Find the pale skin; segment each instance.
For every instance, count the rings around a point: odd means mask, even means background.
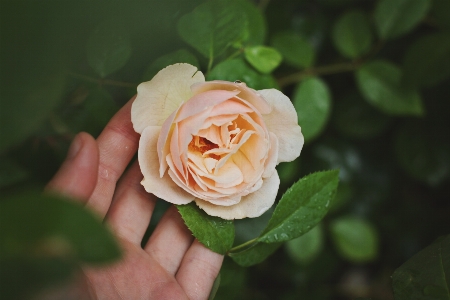
[[[79,284],[84,298],[94,299],[207,299],[222,264],[223,256],[209,250],[196,240],[188,230],[175,207],[171,207],[162,218],[145,246],[141,247],[142,240],[151,218],[157,199],[143,189],[140,183],[143,177],[136,161],[125,173],[126,168],[132,159],[138,148],[139,136],[133,129],[130,117],[132,99],[114,116],[96,140],[87,133],[80,133],[75,137],[65,161],[57,173],[47,186],[48,190],[66,195],[81,202],[100,216],[116,236],[123,250],[123,256],[120,261],[104,267],[82,266],[82,279]]]

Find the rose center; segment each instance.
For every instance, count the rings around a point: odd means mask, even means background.
[[[188,145],[190,151],[197,151],[201,153],[202,155],[207,151],[211,150],[212,149],[219,148],[219,146],[207,139],[203,137],[195,136],[193,136],[193,138],[189,144],[189,147]],[[217,159],[220,159],[220,156],[212,154],[210,156]]]

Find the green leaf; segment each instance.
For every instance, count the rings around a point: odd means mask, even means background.
[[[426,15],[430,7],[431,1],[429,0],[382,0],[378,2],[374,13],[375,23],[379,36],[383,39],[391,39],[407,33],[415,27]]]
[[[342,217],[333,221],[330,225],[331,234],[335,245],[340,254],[347,259],[354,262],[361,263],[371,261],[377,257],[378,253],[379,244],[377,231],[372,224],[365,220],[350,216],[348,217]]]
[[[407,300],[411,299],[422,300],[450,300],[450,234],[438,239],[432,244],[415,255],[396,270],[392,276],[392,283],[394,294],[396,300]]]
[[[438,33],[434,33],[423,37],[417,40],[410,46],[405,55],[404,62],[404,81],[410,86],[420,86],[429,87],[438,84],[450,76],[450,34]]]
[[[65,41],[70,41],[67,35],[67,30],[61,29],[68,24],[62,21],[55,24],[55,17],[62,20],[62,16],[56,15],[58,7],[29,2],[23,3],[9,2],[1,2],[0,17],[0,102],[0,153],[22,142],[32,134],[40,129],[56,107],[64,100],[63,96],[67,78],[68,64],[71,60],[68,54],[69,50],[73,49],[74,45],[69,46]]]
[[[267,226],[261,234],[257,241],[268,243],[274,243],[286,241],[299,237],[309,231],[320,222],[327,212],[331,201],[335,195],[338,184],[338,176],[339,172],[336,170],[317,172],[304,177],[287,190],[279,202]]]
[[[336,47],[342,55],[351,58],[356,58],[368,52],[373,42],[373,38],[369,21],[364,12],[358,10],[354,10],[346,13],[340,17],[334,26],[332,33],[332,39]]]
[[[423,109],[420,94],[415,90],[400,86],[402,71],[396,66],[389,62],[381,60],[377,60],[365,64],[360,69],[356,71],[356,78],[358,86],[365,99],[371,104],[387,114],[396,115],[412,115],[419,116],[423,114]]]
[[[251,47],[247,47],[244,52],[246,60],[256,69],[261,73],[268,74],[272,72],[282,61],[282,57],[280,53],[275,49],[270,47],[262,46],[255,46]]]
[[[62,96],[66,82],[66,78],[63,63],[56,57],[52,64],[60,62],[62,66],[46,65],[47,58],[39,57],[35,57],[36,53],[30,56],[38,61],[32,62],[23,70],[19,67],[13,70],[13,74],[20,74],[20,79],[10,76],[0,81],[0,128],[4,129],[0,131],[0,153],[21,142],[28,137],[39,128],[63,99]],[[2,65],[2,73],[9,74],[9,70]],[[28,61],[30,57],[26,57],[22,59]]]
[[[338,100],[339,105],[336,105],[333,117],[333,122],[337,130],[350,137],[360,138],[365,139],[375,137],[388,128],[388,127],[391,122],[391,118],[377,110],[367,103],[359,94],[355,93],[342,98]]]
[[[86,110],[91,116],[99,126],[104,127],[109,121],[115,113],[119,110],[119,106],[115,103],[110,93],[104,89],[100,88],[95,88],[89,92],[88,96],[84,102],[84,106]]]
[[[433,0],[432,3],[431,14],[435,21],[444,29],[448,31],[450,31],[450,20],[449,16],[450,6],[450,1],[446,0]]]
[[[159,71],[168,66],[177,63],[187,63],[195,66],[200,69],[200,66],[197,57],[187,50],[185,49],[181,49],[176,51],[166,54],[160,57],[155,60],[149,65],[144,73],[143,81],[148,81],[152,79]]]
[[[29,175],[27,171],[13,160],[6,157],[0,157],[0,189],[17,183],[22,181],[28,177]]]
[[[331,96],[328,87],[324,81],[317,77],[312,77],[304,80],[295,88],[293,99],[293,103],[298,115],[298,122],[301,127],[306,142],[310,141],[319,135],[325,127],[329,118],[331,110]]]
[[[416,122],[411,121],[402,123],[395,134],[394,148],[396,157],[401,167],[411,176],[432,186],[436,186],[444,182],[450,174],[450,144],[448,138],[448,131],[440,131],[439,125],[432,126],[423,122]]]
[[[287,252],[291,259],[298,263],[303,264],[308,264],[312,262],[317,256],[323,248],[324,238],[322,226],[319,224],[311,230],[300,237],[289,241],[286,244],[286,248]]]
[[[87,42],[86,49],[87,57],[89,65],[94,69],[101,78],[103,78],[120,69],[126,64],[131,55],[132,49],[128,34],[123,28],[114,23],[114,21],[106,21],[99,24],[95,30],[91,32]]]
[[[238,4],[243,13],[245,14],[248,21],[248,26],[246,32],[249,36],[244,36],[243,41],[244,39],[247,45],[259,45],[264,43],[266,35],[267,27],[266,23],[265,18],[261,10],[257,8],[253,2],[246,0],[238,0]]]
[[[0,285],[2,293],[2,298],[7,299],[33,299],[37,292],[50,288],[60,287],[72,277],[77,269],[76,263],[61,258],[55,257],[28,258],[20,257],[22,258],[4,259],[0,259]]]
[[[192,233],[201,243],[214,252],[221,254],[225,254],[233,245],[235,232],[233,221],[223,219],[207,215],[204,211],[191,202],[190,204],[184,205],[177,205],[177,208],[181,215],[185,223]]]
[[[42,256],[54,256],[73,259],[88,263],[104,263],[119,259],[121,251],[112,234],[102,224],[100,219],[92,212],[84,208],[76,202],[70,201],[47,195],[41,195],[37,193],[25,192],[0,201],[0,238],[2,242],[0,246],[0,259],[20,258],[38,254]]]
[[[263,243],[255,243],[254,245],[240,252],[227,254],[238,264],[243,267],[247,267],[258,264],[265,260],[269,256],[275,252],[283,243],[269,243],[271,244]]]
[[[240,9],[239,2],[231,0],[212,0],[202,4],[189,13],[180,18],[177,26],[178,32],[183,40],[197,50],[206,57],[213,58],[221,54],[232,44],[243,39],[243,34],[247,28],[247,24],[246,14]]]
[[[315,53],[314,49],[310,43],[303,37],[292,32],[282,32],[275,35],[272,40],[271,45],[279,51],[282,55],[286,63],[298,68],[307,68],[313,65],[315,60]]]
[[[267,74],[261,74],[257,72],[245,63],[245,61],[239,58],[233,59],[224,61],[215,66],[206,76],[207,80],[220,80],[233,81],[239,80],[245,83],[250,87],[257,90],[271,88],[277,88],[278,86],[276,81],[271,75]]]

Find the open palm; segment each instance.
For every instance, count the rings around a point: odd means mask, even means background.
[[[171,207],[163,216],[145,246],[140,246],[155,206],[156,198],[146,192],[140,184],[142,177],[137,161],[123,174],[125,169],[135,154],[138,146],[139,135],[134,132],[130,119],[131,100],[110,121],[96,141],[87,133],[78,134],[72,144],[65,162],[49,184],[48,189],[67,195],[84,202],[88,208],[94,210],[114,232],[121,244],[124,256],[120,261],[105,267],[99,268],[83,266],[83,275],[88,287],[86,291],[92,299],[207,299],[224,257],[209,250],[192,237],[175,207]]]

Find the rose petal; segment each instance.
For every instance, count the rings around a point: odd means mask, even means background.
[[[141,133],[148,126],[161,126],[171,113],[175,111],[181,103],[191,98],[193,94],[190,87],[195,83],[204,82],[204,76],[202,72],[198,71],[196,67],[188,64],[174,64],[163,69],[156,74],[151,81],[141,83],[137,88],[137,96],[133,103],[131,110],[131,118],[135,132]]]
[[[244,182],[249,184],[254,183],[257,179],[261,177],[261,174],[263,170],[262,166],[262,164],[260,169],[255,169],[252,165],[248,159],[241,151],[237,151],[232,157],[233,162],[237,165],[240,170],[241,170],[244,177]]]
[[[161,127],[157,126],[150,126],[145,128],[139,141],[138,156],[139,164],[144,178],[141,183],[147,192],[151,193],[160,198],[174,204],[186,204],[191,202],[195,197],[185,191],[173,182],[173,180],[166,174],[161,178],[158,171],[159,166],[158,157],[156,146]]]
[[[258,92],[253,89],[247,87],[245,83],[234,83],[226,81],[215,80],[215,81],[197,83],[192,86],[192,90],[194,94],[197,94],[205,91],[212,90],[224,90],[233,91],[238,90],[241,92],[238,94],[239,98],[244,99],[250,103],[262,114],[267,114],[271,112],[271,107],[269,103],[263,98],[259,96]]]
[[[257,217],[261,215],[271,207],[275,201],[280,181],[277,172],[274,172],[271,177],[265,179],[261,188],[254,192],[242,197],[241,201],[235,205],[229,206],[223,206],[215,205],[203,200],[196,198],[195,201],[197,205],[205,211],[208,215],[220,217],[221,218],[230,220],[235,219],[240,219],[248,217],[251,218]]]
[[[299,125],[298,124],[298,119],[297,114],[293,105],[289,98],[279,91],[274,89],[267,89],[258,91],[272,106],[272,113],[263,116],[266,125],[269,131],[275,134],[278,139],[279,144],[278,163],[292,161],[299,156],[304,143],[304,139]]]
[[[264,172],[262,175],[263,178],[270,177],[275,170],[276,164],[277,166],[278,156],[278,151],[279,147],[278,144],[278,140],[274,133],[270,132],[270,149],[268,155],[268,157],[265,163]]]
[[[163,177],[164,173],[167,168],[166,157],[170,151],[170,143],[166,142],[170,134],[173,130],[173,128],[172,123],[176,115],[178,110],[177,110],[173,112],[163,124],[158,138],[157,147],[160,168],[159,169],[160,177]]]
[[[194,115],[198,114],[203,111],[209,108],[215,109],[214,107],[229,99],[234,97],[239,92],[237,91],[213,90],[215,91],[206,91],[202,93],[195,95],[191,98],[187,102],[183,104],[179,111],[177,118],[176,117],[175,122],[179,122]]]

